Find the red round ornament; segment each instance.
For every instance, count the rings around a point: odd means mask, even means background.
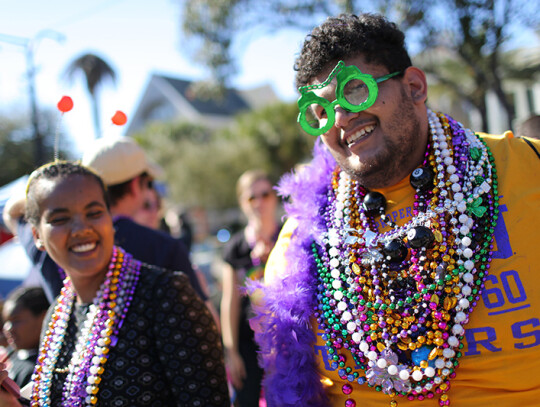
[[[73,102],[70,96],[63,96],[57,105],[58,109],[63,113],[70,111],[73,107]]]
[[[351,385],[347,383],[342,386],[342,392],[346,395],[350,395],[352,393],[353,389]]]
[[[112,118],[112,122],[117,125],[120,126],[124,125],[127,121],[127,117],[126,114],[121,111],[116,111],[116,112]]]

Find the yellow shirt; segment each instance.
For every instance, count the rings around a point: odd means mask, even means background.
[[[466,328],[463,353],[448,395],[452,405],[460,407],[487,406],[491,407],[540,406],[540,160],[526,143],[508,132],[501,136],[483,136],[494,156],[499,181],[500,211],[496,228],[492,262],[481,300],[472,313]],[[317,326],[314,322],[313,327],[318,339],[314,350],[323,382],[328,385],[327,392],[333,406],[343,406],[349,397],[357,402],[357,407],[389,406],[390,397],[365,385],[353,384],[353,392],[347,397],[341,392],[344,383],[327,360],[325,345]],[[407,178],[394,186],[380,191],[387,197],[387,212],[397,224],[402,225],[411,219],[414,194]],[[265,275],[265,284],[271,284],[274,279],[286,276],[287,270],[284,263],[284,255],[296,225],[295,219],[289,219],[285,225],[267,264]],[[416,405],[420,407],[439,406],[436,394],[433,399],[409,401],[404,397],[396,397],[399,406]],[[539,152],[540,141],[530,139]]]

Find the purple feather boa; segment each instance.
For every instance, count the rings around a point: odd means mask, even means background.
[[[257,316],[251,320],[260,349],[260,362],[265,371],[264,387],[267,402],[270,407],[305,406],[328,406],[329,404],[320,381],[314,349],[316,338],[311,326],[314,308],[317,304],[315,293],[317,282],[316,268],[311,249],[311,242],[320,240],[326,228],[324,221],[320,215],[321,210],[326,204],[328,188],[331,184],[332,172],[336,165],[334,160],[319,139],[315,144],[313,161],[299,172],[285,175],[280,182],[278,190],[280,195],[290,197],[290,203],[284,205],[288,216],[296,219],[299,225],[294,232],[286,254],[287,277],[277,280],[271,286],[253,285],[250,290],[259,289],[263,291],[264,305],[255,308]]]

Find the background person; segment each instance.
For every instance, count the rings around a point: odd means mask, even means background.
[[[249,325],[248,319],[252,316],[250,298],[241,291],[239,287],[245,287],[246,281],[262,280],[266,261],[278,235],[280,226],[276,218],[279,203],[268,175],[260,170],[248,170],[237,180],[237,196],[240,207],[247,220],[246,227],[234,235],[225,247],[223,256],[226,263],[223,273],[223,290],[220,310],[223,340],[229,377],[236,391],[235,405],[242,407],[259,406],[263,370],[257,364],[257,345],[255,344],[253,332]]]
[[[159,230],[161,225],[162,215],[162,199],[157,190],[153,187],[146,190],[143,204],[141,208],[137,210],[133,217],[134,222],[149,228]]]
[[[540,343],[534,339],[540,305],[534,254],[539,240],[540,159],[535,152],[540,146],[538,140],[518,138],[507,132],[504,136],[477,135],[444,113],[435,113],[426,108],[427,84],[424,72],[413,66],[404,46],[404,34],[380,15],[363,14],[331,17],[307,36],[295,65],[299,90],[300,123],[309,134],[320,135],[311,164],[280,182],[280,192],[292,200],[286,207],[289,218],[271,255],[265,272],[264,305],[260,310],[257,333],[265,374],[265,387],[268,406],[445,406],[451,403],[461,407],[486,406],[507,407],[539,404],[540,378],[526,373],[540,368]],[[316,121],[304,120],[308,112],[315,114]]]
[[[44,317],[50,305],[42,287],[27,287],[23,286],[15,289],[8,296],[3,306],[2,314],[4,322],[3,329],[10,347],[9,352],[9,377],[15,381],[21,388],[30,382],[36,362],[40,340],[40,334]]]
[[[172,270],[182,270],[188,275],[193,286],[203,300],[207,299],[192,268],[188,252],[183,244],[166,233],[140,225],[133,220],[133,216],[137,213],[144,204],[148,190],[153,189],[153,180],[161,175],[162,170],[149,160],[144,151],[133,139],[126,137],[121,137],[114,139],[99,139],[83,153],[82,163],[96,171],[106,183],[111,204],[111,210],[115,224],[115,242],[140,260],[147,263]]]
[[[162,230],[162,199],[155,186],[144,191],[145,199],[141,208],[134,214],[133,219],[136,223],[151,229],[158,230],[168,234],[169,233]],[[205,298],[209,298],[209,292],[208,283],[204,274],[199,268],[192,264],[193,271],[197,278],[200,288],[204,294]],[[212,314],[219,330],[220,328],[220,319],[217,311],[212,302],[209,299],[206,304]],[[186,242],[179,238],[182,243]]]
[[[36,246],[41,250],[46,250],[67,276],[60,295],[47,316],[33,383],[31,400],[34,405],[79,405],[83,404],[127,406],[140,405],[204,405],[229,406],[229,401],[219,333],[207,308],[194,291],[185,275],[142,263],[114,244],[114,229],[104,184],[95,173],[83,166],[67,162],[56,162],[37,169],[30,177],[26,201],[26,217],[31,224]],[[0,390],[0,405],[13,405],[17,401],[8,393]]]

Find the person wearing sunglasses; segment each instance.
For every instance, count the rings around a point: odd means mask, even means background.
[[[163,213],[162,212],[162,198],[154,186],[145,190],[145,198],[143,204],[133,217],[134,221],[139,224],[152,229],[159,229]]]
[[[224,248],[223,253],[225,264],[223,274],[223,291],[221,305],[221,322],[226,364],[230,381],[235,391],[235,406],[245,407],[258,406],[261,393],[262,370],[257,363],[257,347],[248,320],[252,315],[250,297],[241,294],[240,287],[245,286],[247,281],[262,281],[264,267],[270,252],[278,236],[280,225],[277,220],[278,199],[273,189],[273,185],[266,173],[261,170],[248,170],[240,176],[237,182],[237,196],[240,208],[247,220],[246,227],[234,234]]]
[[[304,131],[317,138],[311,163],[283,177],[277,190],[289,199],[286,222],[266,265],[261,305],[252,321],[265,371],[264,387],[268,406],[447,406],[451,403],[459,407],[537,405],[540,398],[540,378],[529,373],[540,367],[539,315],[540,309],[534,254],[539,241],[540,217],[536,216],[540,186],[540,141],[506,134],[499,136],[475,133],[446,114],[433,112],[426,105],[428,86],[424,72],[413,65],[404,45],[404,34],[383,16],[372,14],[353,15],[345,14],[327,19],[307,36],[295,65],[300,96],[298,122]]]

